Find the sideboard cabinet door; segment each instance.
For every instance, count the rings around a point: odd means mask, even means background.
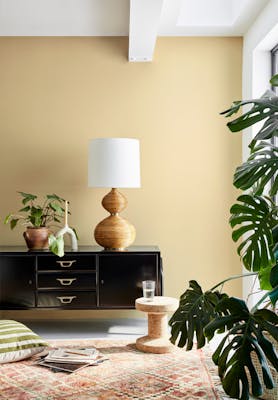
[[[160,262],[159,254],[144,254],[140,253],[134,254],[122,254],[117,253],[106,255],[104,254],[99,256],[99,308],[134,308],[135,299],[142,296],[142,280],[152,280],[156,281],[156,295],[161,295]]]
[[[22,309],[36,306],[35,305],[35,297],[34,293],[35,283],[35,256],[23,255],[25,256],[7,255],[0,255],[0,305],[2,309]]]

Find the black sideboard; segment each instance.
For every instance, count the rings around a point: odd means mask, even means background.
[[[162,262],[159,249],[155,246],[133,246],[122,252],[106,251],[96,246],[80,246],[78,251],[66,251],[64,257],[60,258],[47,251],[35,252],[29,252],[23,247],[8,246],[6,247],[0,246],[0,309],[4,310],[11,309],[46,309],[135,309],[135,299],[142,296],[142,280],[156,280],[156,295],[163,295]]]

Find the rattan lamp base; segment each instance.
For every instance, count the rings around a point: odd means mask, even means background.
[[[131,245],[134,242],[136,234],[134,226],[128,221],[120,216],[119,213],[127,206],[127,201],[124,195],[120,193],[117,189],[114,188],[103,198],[102,203],[103,206],[111,215],[99,223],[95,228],[94,235],[96,242],[107,250],[116,250],[120,251]]]

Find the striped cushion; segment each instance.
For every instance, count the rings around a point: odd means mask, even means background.
[[[44,350],[47,345],[47,343],[23,324],[16,321],[10,320],[0,320],[0,364],[3,363],[13,362],[27,358]]]

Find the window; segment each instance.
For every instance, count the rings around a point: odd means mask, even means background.
[[[271,51],[271,66],[272,72],[271,70],[272,76],[278,73],[278,43]],[[277,94],[278,90],[278,87],[273,88],[273,89]]]
[[[278,74],[278,43],[271,51],[271,74],[272,76],[276,74]],[[278,146],[278,138],[276,137],[275,136],[272,140],[272,142],[274,145]],[[276,86],[277,87],[272,87],[272,89],[278,96],[278,87]],[[274,199],[275,203],[278,204],[278,195],[276,195]],[[272,184],[275,178],[276,177],[273,177],[272,182]]]

